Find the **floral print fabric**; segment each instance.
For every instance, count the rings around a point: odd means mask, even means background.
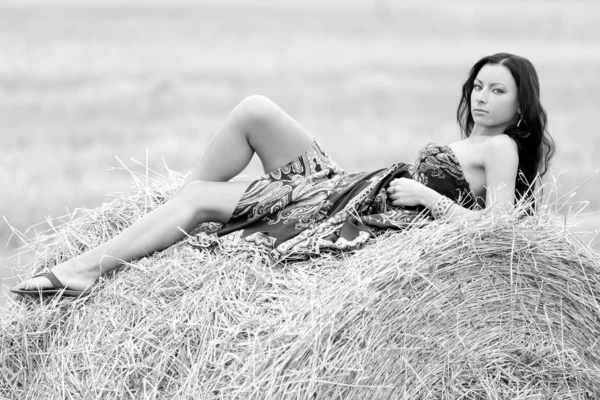
[[[475,207],[474,198],[460,166],[450,147],[430,143],[421,149],[413,164],[399,163],[382,170],[348,174],[334,162],[315,141],[300,157],[252,182],[240,200],[231,218],[226,224],[208,223],[200,225],[188,241],[193,247],[208,248],[216,245],[226,250],[244,249],[249,246],[263,250],[275,259],[286,258],[303,258],[325,252],[357,249],[370,238],[387,229],[403,229],[409,226],[420,225],[433,219],[425,207],[401,207],[392,205],[387,196],[386,190],[393,179],[404,177],[414,179],[468,208]]]

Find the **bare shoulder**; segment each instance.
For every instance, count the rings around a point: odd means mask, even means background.
[[[501,134],[492,137],[486,142],[487,146],[490,151],[499,152],[507,151],[507,153],[514,152],[518,155],[518,149],[517,144],[512,138],[505,134]]]
[[[495,164],[500,161],[504,164],[507,163],[517,165],[519,161],[518,156],[518,147],[516,142],[512,138],[505,134],[501,134],[493,137],[486,141],[485,150],[485,158],[486,164],[491,163]]]

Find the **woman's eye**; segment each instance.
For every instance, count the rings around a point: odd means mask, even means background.
[[[504,93],[504,91],[500,89],[494,89],[494,91],[492,92],[499,94]]]
[[[475,86],[474,84],[474,89],[477,90],[481,90],[481,86],[476,84]]]

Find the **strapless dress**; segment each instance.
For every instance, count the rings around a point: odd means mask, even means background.
[[[452,199],[465,208],[474,209],[477,204],[457,158],[449,146],[429,143],[419,151],[413,163],[397,163],[387,168],[368,172],[348,173],[330,158],[315,140],[312,146],[296,159],[252,182],[241,198],[231,218],[226,224],[204,223],[197,227],[188,240],[189,244],[200,249],[216,247],[228,250],[242,250],[249,247],[258,247],[274,258],[304,258],[326,252],[357,249],[370,239],[389,229],[398,230],[430,222],[433,218],[424,206],[410,207],[394,206],[387,195],[387,188],[393,179],[404,177],[413,179]]]

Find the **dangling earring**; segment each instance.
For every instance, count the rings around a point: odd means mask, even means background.
[[[522,113],[520,108],[519,107],[518,111],[517,111],[520,116],[520,118],[517,124],[517,128],[520,128],[521,122],[522,124],[523,118]]]

